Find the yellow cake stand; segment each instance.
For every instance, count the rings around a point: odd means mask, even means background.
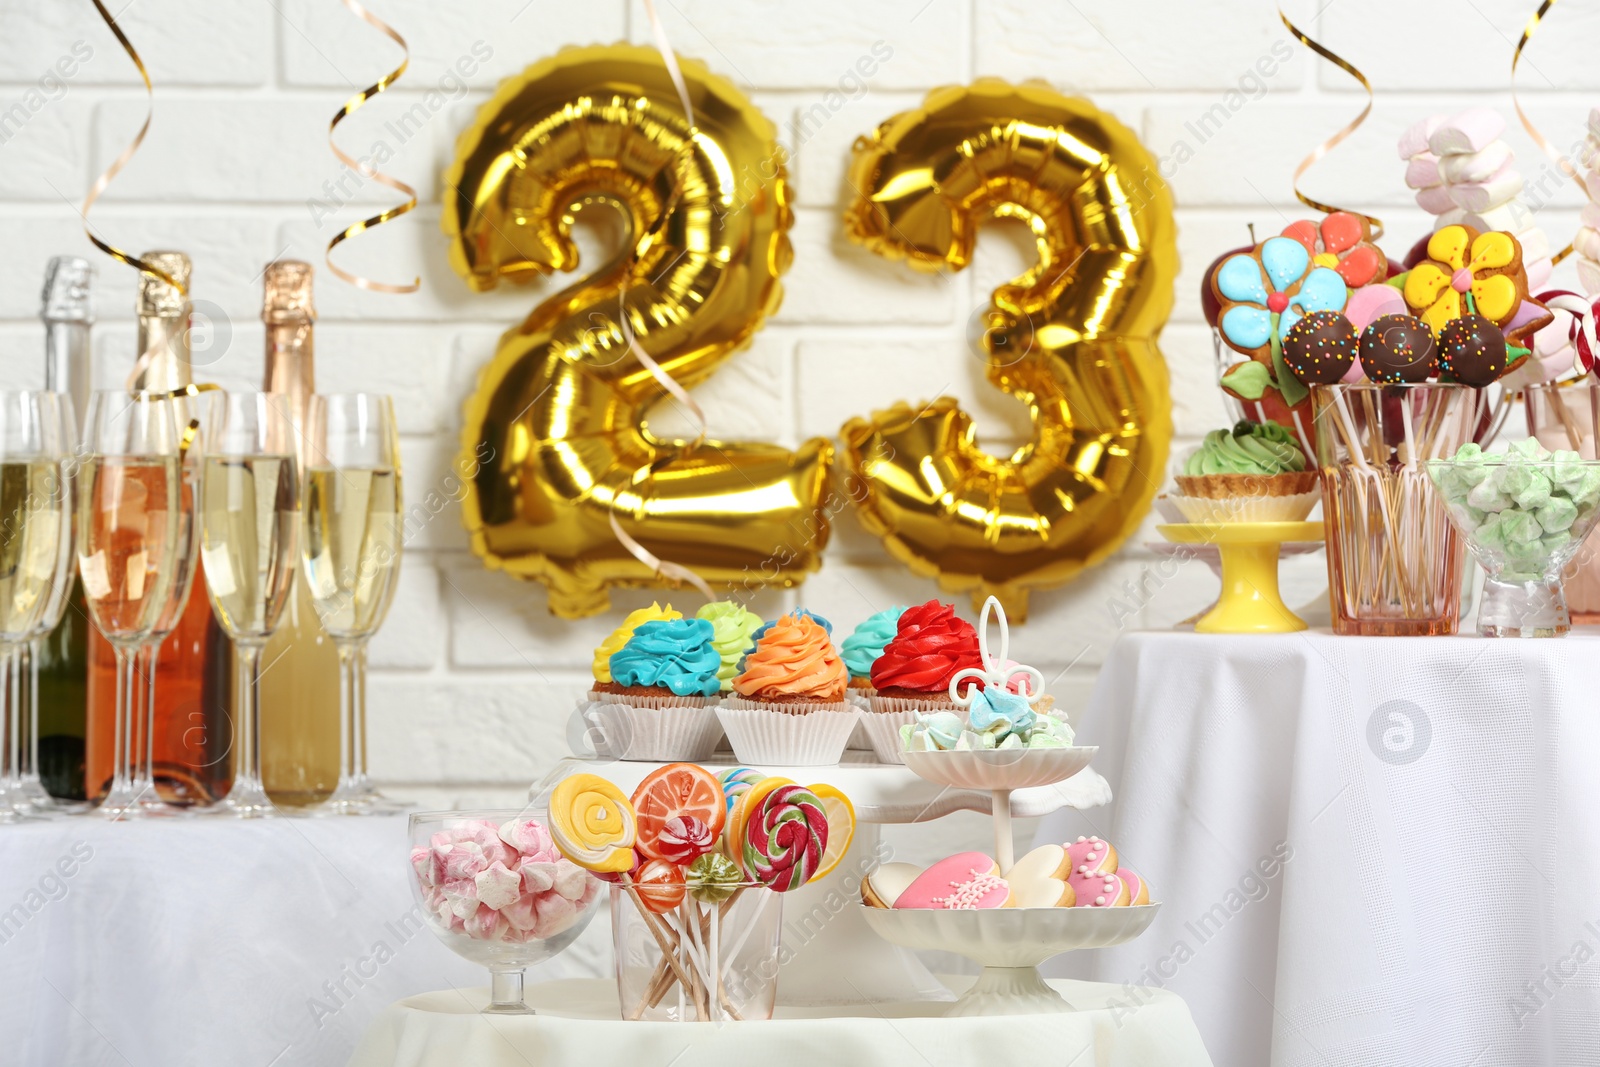
[[[1196,633],[1284,633],[1304,630],[1308,626],[1282,602],[1278,583],[1279,545],[1288,542],[1312,542],[1324,540],[1323,522],[1291,522],[1183,523],[1157,526],[1157,531],[1169,541],[1180,544],[1214,544],[1221,556],[1222,591],[1216,606],[1196,622]]]

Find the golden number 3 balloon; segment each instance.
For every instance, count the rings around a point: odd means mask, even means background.
[[[773,125],[732,85],[691,60],[682,63],[698,125],[693,135],[659,54],[651,48],[619,45],[568,49],[504,82],[460,139],[447,177],[443,229],[452,238],[451,265],[477,290],[493,289],[502,277],[518,282],[578,265],[571,230],[577,219],[605,207],[619,212],[630,231],[618,256],[540,306],[504,336],[465,410],[464,451],[475,460],[490,455],[468,487],[463,508],[476,552],[490,565],[549,585],[551,611],[568,618],[604,611],[611,586],[652,584],[657,576],[612,534],[611,516],[651,554],[692,568],[710,581],[790,584],[817,567],[829,531],[821,503],[833,449],[817,438],[794,452],[770,445],[705,442],[694,448],[653,437],[643,419],[667,393],[632,351],[627,333],[683,387],[701,382],[748,340],[780,303],[780,277],[792,259],[787,180]]]
[[[845,217],[850,236],[878,254],[927,270],[963,269],[971,260],[978,228],[991,218],[1021,219],[1037,242],[1038,265],[993,291],[984,343],[990,382],[1029,406],[1032,440],[1005,459],[979,449],[970,417],[947,397],[913,410],[904,403],[844,426],[845,457],[864,487],[857,504],[864,524],[917,573],[936,577],[945,591],[999,596],[1014,619],[1024,617],[1028,590],[1060,584],[1113,551],[1140,523],[1162,479],[1171,435],[1169,378],[1155,339],[1171,308],[1177,255],[1170,199],[1150,157],[1129,130],[1082,99],[1068,98],[1046,87],[983,79],[971,86],[935,90],[919,108],[893,117],[855,144],[850,180],[857,194]]]

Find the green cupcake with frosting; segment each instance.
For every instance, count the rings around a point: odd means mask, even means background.
[[[1198,449],[1188,457],[1176,479],[1180,495],[1173,500],[1190,522],[1267,521],[1299,521],[1305,519],[1320,498],[1319,475],[1292,434],[1277,423],[1242,420],[1232,428],[1209,432]]]

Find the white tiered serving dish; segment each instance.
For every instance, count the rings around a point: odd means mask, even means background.
[[[955,788],[986,791],[1003,790],[1014,791],[1053,785],[1071,777],[1088,767],[1097,751],[1097,747],[1072,747],[1052,749],[1031,749],[948,751],[908,751],[903,754],[906,767],[921,778]]]
[[[954,952],[973,960],[984,967],[973,986],[945,1012],[951,1016],[1058,1013],[1078,1010],[1044,982],[1036,967],[1047,960],[1066,951],[1115,946],[1139,936],[1154,920],[1159,904],[1122,907],[1002,908],[968,910],[875,908],[862,905],[860,909],[868,925],[882,938],[903,948]]]

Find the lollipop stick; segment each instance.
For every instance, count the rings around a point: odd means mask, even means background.
[[[1414,473],[1416,469],[1417,447],[1417,438],[1414,432],[1413,425],[1410,399],[1409,395],[1401,395],[1400,400],[1406,456],[1405,469],[1409,472]]]
[[[1571,450],[1576,452],[1581,451],[1581,436],[1575,421],[1565,402],[1560,389],[1553,386],[1548,391],[1553,399],[1553,404],[1568,438]]]
[[[636,884],[626,875],[621,875],[621,884],[644,920],[647,927],[655,938],[664,958],[685,988],[689,987],[689,980],[678,960],[674,950],[655,922],[656,917],[647,907],[639,894]]]

